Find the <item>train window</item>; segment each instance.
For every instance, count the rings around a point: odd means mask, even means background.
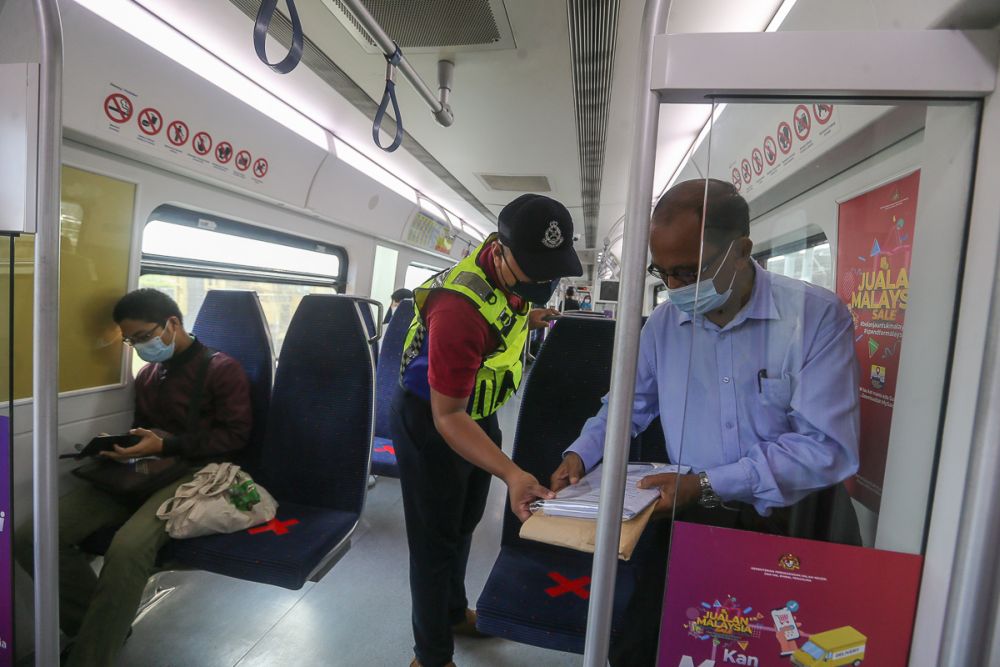
[[[153,287],[169,294],[178,302],[188,327],[192,325],[206,293],[212,289],[243,289],[256,291],[267,319],[276,353],[280,351],[288,325],[302,297],[310,293],[327,294],[343,291],[347,255],[343,248],[220,218],[201,214],[171,206],[162,206],[154,211],[143,232],[140,287]]]
[[[62,169],[59,355],[61,359],[59,389],[64,392],[118,384],[122,378],[122,360],[120,334],[111,317],[114,304],[127,291],[132,218],[134,213],[135,184],[64,165]],[[34,236],[24,235],[16,239],[14,253],[15,276],[14,283],[15,328],[14,345],[15,398],[30,397],[32,384],[32,332]],[[9,244],[5,242],[0,249],[0,263],[4,264],[0,281],[0,291],[5,294],[9,288]],[[9,344],[7,327],[2,328],[0,343],[5,348]],[[0,392],[6,400],[8,388],[5,381]]]
[[[782,246],[753,257],[769,271],[808,282],[827,289],[834,289],[834,269],[830,243],[822,233],[811,237],[804,242]]]
[[[411,290],[419,286],[431,277],[443,269],[440,267],[436,267],[415,262],[412,262],[408,265],[404,280],[404,287]]]

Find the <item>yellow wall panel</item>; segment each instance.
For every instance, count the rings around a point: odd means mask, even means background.
[[[60,391],[69,391],[118,383],[121,379],[122,345],[119,332],[111,317],[114,304],[127,291],[132,219],[134,214],[135,184],[69,167],[62,168],[60,287]],[[15,242],[15,362],[15,398],[30,397],[32,368],[33,236],[21,236]],[[9,285],[9,245],[5,242],[0,250],[0,303],[6,304]],[[0,350],[6,350],[9,335],[5,325],[0,333]],[[0,382],[0,397],[6,398],[7,382]]]

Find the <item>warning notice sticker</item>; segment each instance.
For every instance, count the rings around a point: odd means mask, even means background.
[[[231,139],[216,141],[218,127],[198,127],[197,116],[185,116],[183,108],[175,108],[163,103],[163,97],[157,98],[146,96],[115,83],[109,83],[109,89],[100,96],[94,106],[96,130],[113,134],[118,142],[140,150],[147,154],[157,155],[179,165],[201,171],[211,169],[214,176],[226,179],[234,179],[246,185],[251,183],[260,184],[270,171],[269,159],[251,152],[252,148],[237,148],[239,142]],[[100,112],[95,108],[100,103]]]

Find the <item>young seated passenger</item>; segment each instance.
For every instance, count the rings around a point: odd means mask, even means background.
[[[160,504],[171,497],[179,485],[192,479],[192,473],[208,462],[224,460],[245,446],[252,426],[248,379],[237,361],[220,352],[211,351],[184,330],[181,312],[171,297],[152,289],[140,289],[125,295],[112,312],[124,340],[148,363],[135,379],[135,410],[130,433],[142,437],[138,444],[102,454],[117,461],[150,456],[178,456],[191,467],[188,473],[158,490],[142,502],[118,497],[88,485],[61,497],[59,510],[60,588],[60,626],[74,641],[69,652],[68,665],[102,667],[112,666],[125,641],[159,550],[169,540],[162,521],[155,514]],[[122,524],[105,555],[99,578],[77,545],[100,528]],[[15,545],[17,561],[29,572],[33,571],[32,525],[28,523],[16,532]],[[192,396],[200,396],[197,417],[190,413]],[[203,378],[200,391],[195,385]]]
[[[851,313],[835,294],[808,283],[768,272],[752,259],[748,204],[732,184],[713,179],[681,182],[663,195],[653,211],[649,245],[653,261],[648,271],[667,285],[669,301],[655,310],[642,330],[632,418],[632,436],[644,431],[658,415],[661,419],[670,461],[692,466],[688,475],[654,475],[642,481],[645,488],[660,487],[657,513],[693,522],[779,534],[789,534],[791,507],[815,492],[832,487],[855,474],[859,460],[858,362],[855,356]],[[664,556],[628,610],[623,639],[612,642],[611,664],[638,667],[655,663],[667,544],[663,544]],[[607,405],[584,426],[549,482],[553,492],[575,482],[602,459],[607,423]],[[847,502],[847,510],[834,527],[815,537],[860,545],[857,521]]]

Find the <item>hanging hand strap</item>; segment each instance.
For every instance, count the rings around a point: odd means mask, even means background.
[[[301,59],[303,51],[303,32],[301,23],[293,0],[286,0],[292,27],[292,42],[288,53],[284,59],[276,63],[268,62],[266,48],[266,39],[269,27],[276,11],[278,0],[263,0],[256,18],[253,35],[255,51],[260,60],[274,71],[283,74],[289,73],[297,66]]]
[[[385,56],[387,62],[385,90],[377,112],[375,116],[372,131],[373,140],[378,147],[387,152],[394,152],[401,144],[403,137],[403,126],[395,90],[395,75],[402,56],[399,48],[397,44],[393,54]],[[380,141],[380,134],[381,126],[390,102],[391,102],[396,125],[396,132],[393,142],[388,146],[383,146]]]

